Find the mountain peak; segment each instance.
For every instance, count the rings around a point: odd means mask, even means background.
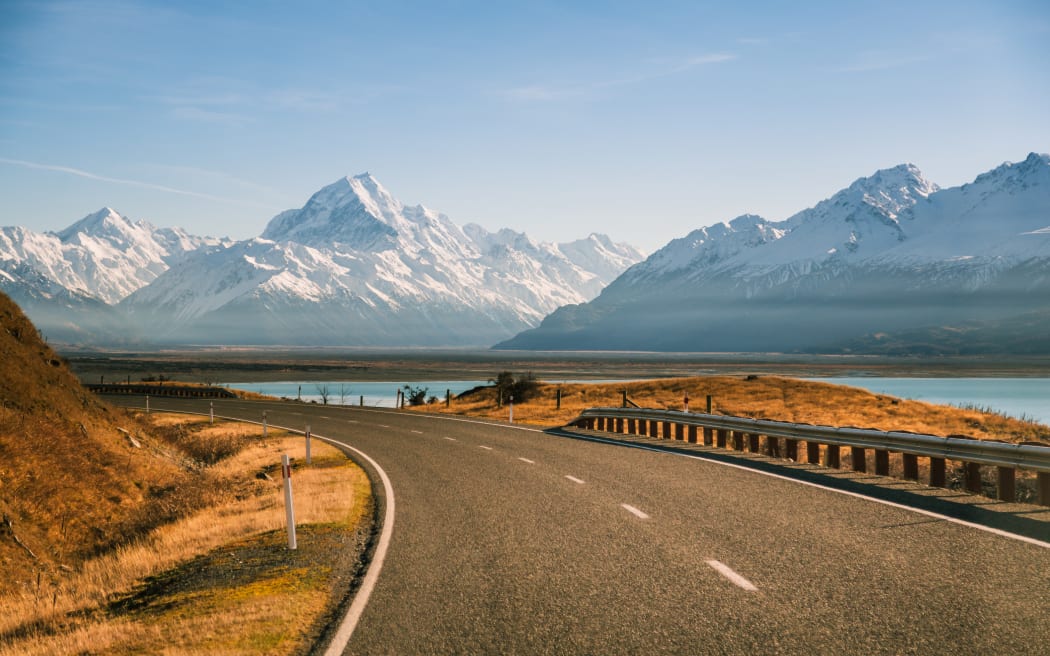
[[[84,233],[94,236],[98,236],[102,233],[114,230],[124,231],[133,225],[131,221],[114,210],[107,206],[79,220],[56,234],[64,243],[79,233]]]

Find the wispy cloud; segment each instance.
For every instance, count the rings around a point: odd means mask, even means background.
[[[200,122],[220,124],[232,127],[240,127],[252,122],[252,118],[236,113],[219,111],[204,109],[194,106],[181,106],[173,109],[171,113],[175,118]]]
[[[564,85],[530,85],[504,90],[503,95],[509,99],[521,101],[549,101],[584,96],[599,90],[617,87],[630,86],[665,77],[682,74],[699,67],[728,62],[737,59],[737,55],[732,53],[712,53],[682,58],[653,60],[649,62],[652,69],[642,73],[614,78]]]
[[[0,157],[0,163],[31,169],[57,172],[97,181],[130,186],[224,203],[238,205],[254,207],[268,207],[255,202],[222,197],[190,190],[181,189],[149,182],[106,176],[67,166],[47,164]]]

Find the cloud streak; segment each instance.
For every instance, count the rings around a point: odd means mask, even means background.
[[[54,165],[0,157],[0,163],[36,170],[41,170],[57,172],[96,181],[129,186],[223,203],[253,207],[261,207],[272,209],[264,205],[254,202],[222,197],[195,191],[181,189],[149,182],[106,176],[62,165]]]

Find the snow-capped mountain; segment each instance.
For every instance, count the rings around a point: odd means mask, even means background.
[[[836,350],[868,335],[929,334],[927,330],[975,321],[1008,320],[1021,326],[1014,318],[1050,307],[1050,156],[1032,154],[1021,163],[1003,165],[958,188],[940,189],[909,164],[876,172],[806,210],[778,223],[751,215],[699,230],[672,242],[628,270],[590,303],[560,308],[537,327],[499,345],[504,348],[724,351]]]
[[[317,191],[301,209],[284,211],[272,219],[260,237],[220,250],[199,251],[120,303],[153,340],[205,343],[372,345],[487,345],[531,326],[561,304],[586,302],[627,266],[641,260],[642,253],[597,235],[563,247],[532,242],[526,235],[506,230],[493,234],[475,225],[460,228],[444,215],[419,205],[406,207],[368,173],[339,180]]]
[[[20,227],[0,227],[0,268],[10,273],[16,269],[27,267],[54,285],[113,305],[134,291],[150,283],[186,254],[203,247],[220,246],[220,240],[192,236],[179,229],[159,229],[145,221],[133,221],[109,208],[103,208],[57,233],[36,233]]]

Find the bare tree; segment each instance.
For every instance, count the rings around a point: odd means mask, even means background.
[[[346,405],[346,398],[350,392],[350,387],[346,385],[341,383],[339,391],[340,405]]]
[[[320,384],[316,384],[315,387],[319,396],[321,397],[323,405],[327,405],[330,394],[329,386],[326,384],[322,385]]]

